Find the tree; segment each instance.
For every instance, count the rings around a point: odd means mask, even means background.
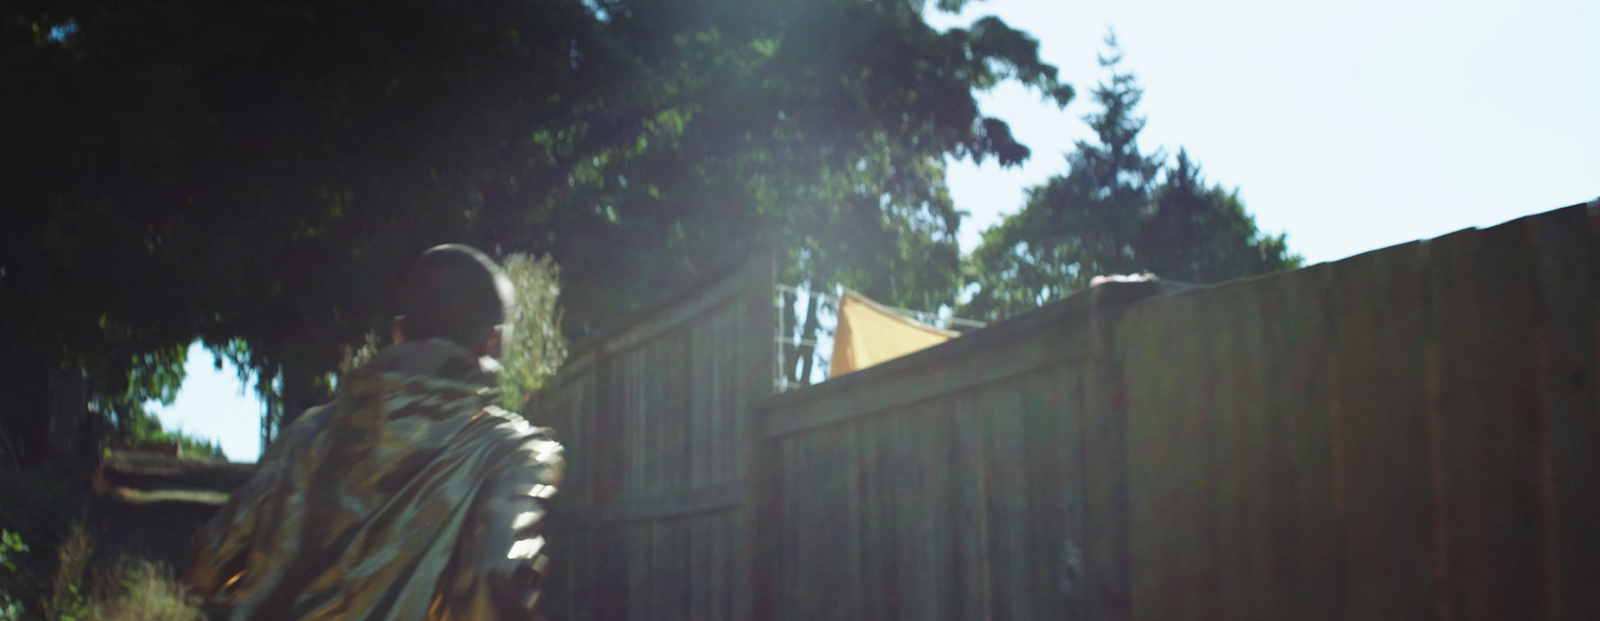
[[[17,209],[0,209],[0,340],[8,348],[118,376],[132,356],[188,343],[197,338],[256,377],[266,408],[265,433],[328,395],[344,346],[386,325],[392,276],[419,250],[445,241],[473,244],[496,256],[548,254],[563,267],[566,334],[577,339],[644,306],[722,258],[774,242],[781,248],[785,281],[820,288],[842,283],[894,304],[929,307],[952,300],[961,278],[954,234],[960,218],[942,184],[948,154],[1016,163],[1029,155],[1004,122],[981,115],[972,93],[1014,78],[1063,105],[1073,94],[1037,56],[1037,42],[992,17],[943,33],[926,26],[920,4],[862,0],[492,1],[467,3],[270,0],[140,3],[87,0],[66,4],[24,1],[0,7],[0,66],[11,86],[0,94],[0,114],[30,121],[9,126],[0,146],[0,174]]]
[[[891,304],[929,308],[952,302],[960,284],[960,261],[954,233],[961,220],[944,185],[945,156],[995,158],[1007,166],[1029,156],[1004,122],[980,114],[973,93],[1014,78],[1063,106],[1073,96],[1070,88],[1056,81],[1054,68],[1037,60],[1037,42],[993,17],[942,33],[926,26],[919,3],[862,2],[857,0],[714,2],[608,3],[609,30],[642,52],[671,107],[663,122],[682,129],[636,154],[607,161],[604,172],[595,172],[595,208],[611,217],[598,231],[617,241],[597,245],[582,236],[558,240],[554,253],[572,283],[562,294],[570,334],[577,338],[643,305],[725,257],[768,243],[780,249],[780,280],[824,291],[841,283]],[[802,311],[803,340],[815,335],[817,306]]]
[[[1199,165],[1191,161],[1186,151],[1180,149],[1174,165],[1165,171],[1163,183],[1155,190],[1155,210],[1142,221],[1135,244],[1141,269],[1178,281],[1193,283],[1212,283],[1240,277],[1263,274],[1300,267],[1302,259],[1288,250],[1285,235],[1267,235],[1260,232],[1253,217],[1246,211],[1237,191],[1207,184],[1202,178]]]
[[[1090,96],[1103,109],[1084,117],[1099,141],[1076,140],[1075,150],[1067,155],[1068,174],[1050,178],[1044,185],[1030,189],[1022,210],[984,233],[982,244],[968,260],[967,281],[980,287],[963,312],[971,316],[997,318],[1031,308],[1083,286],[1095,275],[1123,271],[1133,266],[1134,255],[1130,245],[1149,202],[1151,185],[1158,175],[1164,157],[1159,151],[1146,156],[1136,142],[1146,120],[1134,113],[1143,93],[1134,76],[1118,70],[1123,57],[1113,33],[1105,38],[1109,53],[1099,56],[1099,64],[1109,72],[1109,81],[1098,84]]]
[[[0,64],[15,86],[0,96],[0,111],[31,122],[10,126],[0,157],[16,209],[0,209],[0,291],[6,352],[38,352],[54,364],[88,366],[107,379],[121,375],[132,355],[188,343],[197,336],[256,375],[272,421],[324,398],[340,344],[356,340],[384,320],[389,274],[421,248],[450,240],[492,247],[495,235],[531,237],[501,224],[524,205],[480,200],[490,179],[506,180],[506,162],[537,161],[514,135],[571,125],[588,86],[577,84],[573,50],[591,44],[595,20],[579,2],[424,3],[307,2],[13,3],[0,10]],[[604,64],[596,52],[585,67]]]
[[[1110,77],[1091,93],[1100,110],[1085,117],[1098,142],[1079,141],[1067,156],[1068,172],[1030,190],[1024,208],[983,233],[982,243],[966,261],[966,278],[977,290],[961,311],[969,316],[997,319],[1030,309],[1084,286],[1096,275],[1150,271],[1171,278],[1210,282],[1298,266],[1299,259],[1288,253],[1284,236],[1262,236],[1235,193],[1205,185],[1186,152],[1180,151],[1176,167],[1163,171],[1164,153],[1144,154],[1136,141],[1147,121],[1135,111],[1144,91],[1133,74],[1120,71],[1122,55],[1113,33],[1107,35],[1108,52],[1098,58]]]

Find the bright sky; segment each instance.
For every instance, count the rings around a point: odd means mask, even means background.
[[[193,436],[218,440],[224,452],[231,461],[256,461],[260,447],[259,424],[262,407],[252,384],[247,388],[242,386],[234,366],[225,359],[221,371],[215,368],[212,355],[197,343],[189,347],[185,381],[175,402],[170,407],[150,406],[167,429],[179,429]]]
[[[962,227],[961,246],[970,252],[982,230],[1021,207],[1025,189],[1065,170],[1061,155],[1090,133],[1080,118],[1093,109],[1088,92],[1104,76],[1095,61],[1107,26],[1115,26],[1128,69],[1147,87],[1142,109],[1149,121],[1140,143],[1147,149],[1186,147],[1210,180],[1236,188],[1265,231],[1287,233],[1290,247],[1313,263],[1585,202],[1600,196],[1600,39],[1600,3],[1589,0],[1464,1],[1372,0],[1311,4],[1260,0],[1142,1],[995,0],[971,3],[962,16],[932,15],[931,24],[948,28],[991,13],[1041,40],[1041,56],[1061,69],[1061,78],[1079,88],[1079,98],[1063,112],[1022,88],[1007,84],[979,99],[986,114],[1007,120],[1035,155],[1025,166],[1008,170],[954,161],[948,179],[956,204],[972,214]],[[242,396],[232,367],[216,372],[208,354],[192,352],[188,380],[175,406],[162,410],[162,420],[198,435],[219,438],[231,460],[256,459],[260,405],[252,394]]]

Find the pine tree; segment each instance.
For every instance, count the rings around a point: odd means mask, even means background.
[[[1099,142],[1077,141],[1073,152],[1067,154],[1068,174],[1050,178],[1045,185],[1030,189],[1023,209],[984,234],[982,246],[974,252],[967,267],[968,282],[980,286],[964,313],[985,317],[1001,317],[1030,308],[1085,285],[1094,275],[1127,271],[1137,265],[1132,242],[1150,205],[1151,190],[1166,157],[1160,150],[1146,155],[1136,142],[1147,121],[1135,111],[1144,93],[1135,76],[1120,69],[1123,57],[1113,32],[1104,39],[1108,50],[1097,59],[1109,74],[1109,80],[1098,84],[1090,96],[1101,109],[1084,117]]]
[[[1294,268],[1301,264],[1301,258],[1290,253],[1283,235],[1270,236],[1260,232],[1254,219],[1245,209],[1237,191],[1207,184],[1202,177],[1199,165],[1193,162],[1185,151],[1180,149],[1174,165],[1164,173],[1164,182],[1154,192],[1154,211],[1143,220],[1135,244],[1141,270],[1158,274],[1167,279],[1193,283],[1209,283]]]
[[[1144,92],[1133,74],[1121,70],[1122,55],[1113,33],[1106,37],[1107,52],[1098,58],[1110,77],[1090,94],[1101,109],[1084,117],[1098,141],[1078,141],[1067,158],[1068,172],[1030,190],[1022,210],[984,233],[982,244],[965,262],[966,280],[978,288],[961,312],[967,316],[996,319],[1019,313],[1086,286],[1095,275],[1150,272],[1171,280],[1206,283],[1296,267],[1301,259],[1289,253],[1284,236],[1263,236],[1235,191],[1207,184],[1186,152],[1180,150],[1175,166],[1164,170],[1165,155],[1159,150],[1146,155],[1137,143],[1147,119],[1136,112]]]

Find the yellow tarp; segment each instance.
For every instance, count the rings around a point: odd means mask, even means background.
[[[835,377],[876,365],[947,341],[959,335],[905,317],[863,296],[847,290],[841,296],[837,315],[838,323],[834,338],[834,350],[830,365],[829,377]]]

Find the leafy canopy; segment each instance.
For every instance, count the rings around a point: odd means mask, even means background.
[[[181,346],[196,338],[253,374],[267,404],[266,430],[328,395],[343,349],[386,324],[393,276],[417,251],[445,241],[474,244],[497,257],[549,255],[562,269],[565,336],[579,338],[647,304],[729,255],[776,243],[786,282],[824,287],[842,283],[889,303],[928,308],[953,301],[962,273],[954,235],[960,219],[943,181],[946,155],[1018,163],[1030,154],[1006,123],[981,113],[973,94],[1014,79],[1063,106],[1072,96],[1029,36],[992,17],[941,33],[923,21],[925,3],[866,0],[490,0],[466,3],[279,0],[60,3],[26,0],[0,6],[0,72],[7,76],[0,113],[16,120],[0,143],[0,175],[14,207],[0,211],[0,340],[6,348],[89,368],[106,395],[120,395],[133,357]],[[939,0],[938,9],[959,10],[962,1]]]

